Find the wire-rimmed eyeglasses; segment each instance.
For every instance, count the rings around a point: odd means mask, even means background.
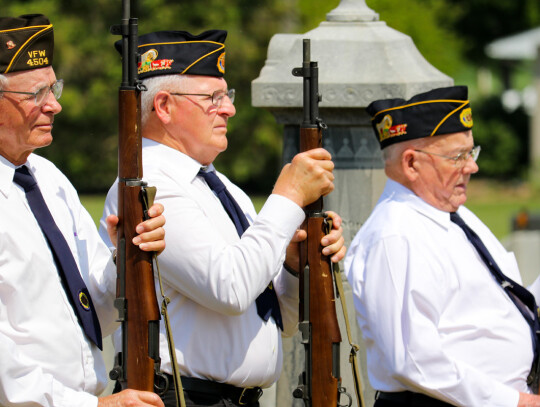
[[[415,151],[448,159],[453,161],[455,166],[460,168],[464,166],[470,157],[476,162],[479,156],[481,150],[481,146],[477,146],[473,147],[470,151],[461,153],[455,156],[449,156],[431,152],[418,149],[415,149]]]
[[[60,99],[62,93],[64,80],[60,79],[49,86],[45,86],[39,89],[35,92],[12,91],[8,90],[0,90],[0,93],[9,93],[30,95],[34,97],[35,102],[36,106],[42,106],[45,102],[50,92],[52,92],[56,100]]]
[[[235,95],[235,89],[230,89],[226,91],[224,90],[218,90],[210,94],[188,93],[177,93],[171,92],[170,95],[181,96],[205,96],[211,98],[213,106],[218,108],[222,105],[224,97],[226,96],[230,99],[231,103],[234,103]]]

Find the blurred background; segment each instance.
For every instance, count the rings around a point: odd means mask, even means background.
[[[540,31],[540,2],[536,0],[367,0],[366,4],[389,26],[411,37],[419,51],[434,67],[454,79],[455,84],[469,86],[475,121],[474,138],[483,148],[478,162],[481,169],[471,184],[469,206],[502,238],[509,233],[512,216],[522,209],[531,212],[540,209],[540,183],[530,170],[529,139],[530,116],[537,102],[533,86],[535,59],[522,55],[507,57],[489,51],[495,41],[518,34]],[[121,77],[121,61],[112,44],[119,38],[109,34],[109,26],[121,22],[121,1],[101,0],[0,0],[0,15],[11,16],[32,13],[44,13],[55,25],[55,57],[53,65],[58,77],[66,80],[61,102],[64,111],[56,117],[53,145],[37,152],[52,160],[71,180],[82,196],[85,204],[95,217],[99,217],[104,194],[115,179],[117,168],[117,92]],[[251,81],[257,77],[264,64],[270,38],[277,33],[303,33],[316,27],[328,12],[339,6],[340,0],[182,0],[135,0],[133,15],[139,17],[139,33],[170,29],[186,30],[195,33],[214,28],[228,29],[226,76],[229,86],[237,89],[237,114],[229,123],[229,149],[218,157],[216,166],[255,197],[269,194],[280,167],[283,131],[268,111],[251,106]]]

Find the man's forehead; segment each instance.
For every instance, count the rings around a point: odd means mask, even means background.
[[[425,146],[437,146],[454,145],[457,147],[461,146],[466,147],[473,143],[472,130],[467,130],[467,131],[451,133],[440,135],[430,137],[416,140],[418,143],[422,143]]]
[[[51,66],[37,69],[16,72],[5,74],[4,75],[8,80],[10,85],[17,84],[25,84],[30,85],[41,82],[48,82],[52,79],[54,82],[55,74],[53,69]]]
[[[220,78],[211,76],[195,75],[185,75],[185,82],[188,86],[192,87],[196,87],[201,89],[210,90],[226,89],[227,84],[224,78]]]

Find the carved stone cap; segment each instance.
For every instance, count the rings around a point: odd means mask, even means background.
[[[342,0],[338,7],[333,10],[326,15],[328,21],[334,21],[351,22],[356,21],[360,22],[375,21],[379,21],[379,15],[367,6],[365,0]]]

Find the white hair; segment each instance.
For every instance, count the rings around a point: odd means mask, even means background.
[[[0,74],[0,90],[3,90],[6,86],[7,88],[8,78],[6,75]],[[0,99],[3,95],[3,93],[0,93]]]
[[[184,92],[183,86],[186,80],[189,75],[180,75],[177,74],[173,75],[159,75],[142,81],[143,85],[145,85],[147,90],[143,91],[141,97],[141,125],[144,126],[148,119],[154,106],[153,105],[154,99],[157,93],[162,90],[174,92]]]
[[[432,143],[434,139],[431,137],[425,137],[395,143],[388,146],[382,150],[383,160],[388,164],[394,161],[401,161],[401,155],[406,149],[410,148],[417,149],[421,149],[426,147]]]

